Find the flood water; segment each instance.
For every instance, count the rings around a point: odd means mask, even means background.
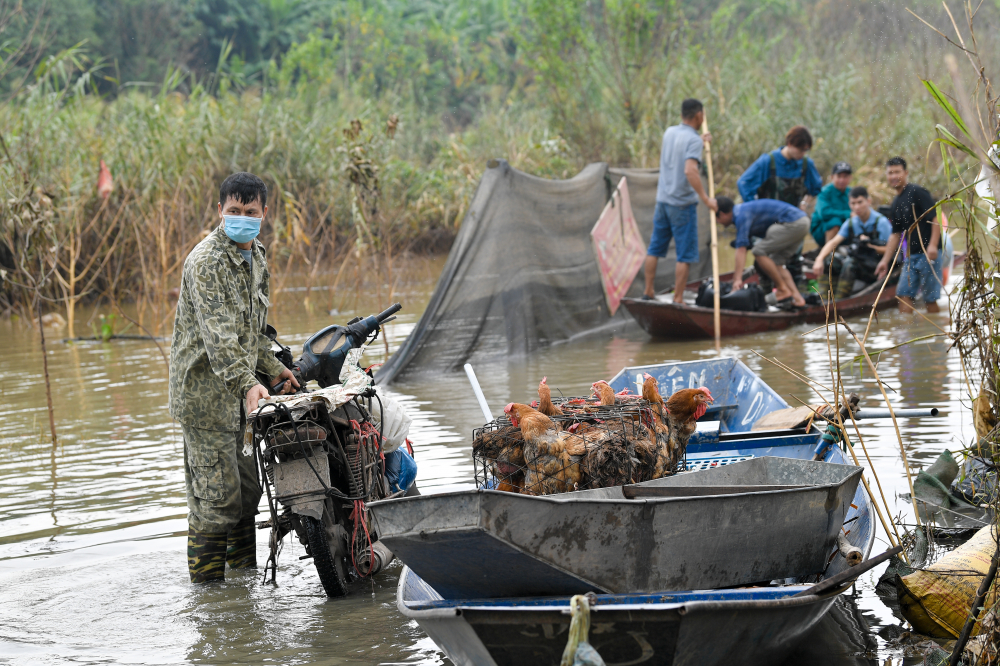
[[[242,664],[440,664],[449,662],[419,628],[396,611],[394,596],[399,563],[369,581],[356,584],[348,599],[327,600],[301,546],[288,538],[279,563],[278,587],[262,586],[257,572],[231,574],[224,585],[194,587],[187,582],[186,521],[181,439],[167,412],[167,367],[156,346],[148,341],[65,344],[65,331],[49,330],[49,360],[58,444],[53,446],[48,427],[38,332],[18,321],[0,321],[0,488],[0,663],[23,664]],[[495,411],[510,400],[530,400],[541,376],[566,395],[585,394],[594,380],[611,377],[626,365],[698,359],[715,355],[712,343],[657,343],[635,326],[478,369],[484,390]],[[883,353],[879,369],[896,407],[939,407],[942,417],[899,421],[911,466],[929,465],[945,447],[957,452],[973,435],[959,359],[938,338]],[[391,387],[412,413],[419,488],[424,494],[471,486],[470,431],[483,420],[463,374],[398,382]],[[860,580],[856,594],[831,614],[788,664],[900,664],[904,652],[878,635],[879,629],[897,623],[872,592],[879,569]],[[790,402],[817,400],[805,385],[753,353],[772,357],[825,384],[831,379],[826,335],[803,326],[783,332],[726,340],[721,353],[740,358]],[[303,291],[281,293],[272,321],[297,355],[302,340],[321,327],[378,310],[377,299],[347,299],[322,291],[310,294],[307,308]],[[910,503],[896,496],[908,491],[895,432],[888,422],[866,422],[861,429],[893,514],[912,524]],[[405,309],[387,329],[391,349],[413,328],[433,288],[442,261],[424,262],[395,293]],[[934,323],[888,311],[873,324],[869,349],[889,348],[947,325],[946,315],[930,316]],[[862,394],[862,405],[878,406],[879,392],[866,373],[847,382]],[[258,561],[266,560],[266,536],[258,536]],[[377,361],[385,353],[380,341],[368,356]],[[842,360],[857,348],[842,344]],[[888,546],[880,533],[875,553]]]

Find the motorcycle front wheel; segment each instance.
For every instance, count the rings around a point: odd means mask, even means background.
[[[327,510],[324,514],[322,521],[306,516],[300,516],[299,518],[305,530],[310,552],[320,579],[326,593],[330,597],[337,597],[346,596],[348,592],[347,584],[348,576],[346,560],[338,544],[339,540],[334,538],[335,529],[327,529],[325,523],[330,522],[334,526]]]

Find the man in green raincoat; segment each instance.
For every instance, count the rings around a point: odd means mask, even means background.
[[[226,561],[232,569],[256,567],[255,517],[261,494],[254,457],[243,454],[242,437],[247,415],[255,410],[260,400],[270,397],[267,388],[258,381],[257,374],[270,378],[271,386],[287,378],[285,393],[299,385],[290,372],[276,358],[264,333],[269,302],[269,278],[263,245],[256,238],[267,211],[265,182],[253,174],[242,172],[231,175],[221,184],[218,203],[221,224],[191,251],[184,264],[172,338],[170,363],[169,402],[171,415],[181,424],[184,440],[186,494],[189,511],[188,562],[191,582],[200,583],[223,579]]]

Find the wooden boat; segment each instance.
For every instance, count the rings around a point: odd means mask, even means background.
[[[682,340],[714,337],[714,313],[712,308],[703,308],[692,303],[677,304],[661,295],[664,300],[644,300],[624,297],[621,302],[641,327],[654,338]],[[793,311],[785,311],[774,308],[767,312],[753,312],[726,310],[720,310],[720,328],[722,337],[782,330],[799,323],[821,323],[827,320],[827,306],[821,303]],[[875,283],[849,297],[835,301],[836,315],[846,317],[870,313],[874,306],[878,311],[897,306],[896,285],[890,285],[879,295],[880,283]],[[686,292],[697,292],[701,280],[688,283]],[[721,282],[731,282],[733,273],[720,274]],[[954,264],[962,263],[965,255],[955,254]],[[749,283],[758,281],[760,276],[754,275],[744,281]],[[810,271],[805,274],[810,279],[816,277]]]
[[[761,586],[728,589],[597,595],[591,614],[590,641],[608,664],[651,663],[670,665],[778,664],[813,630],[853,579],[880,558],[868,559],[875,537],[873,509],[862,486],[857,488],[841,528],[849,544],[862,550],[865,563],[851,568],[837,549],[831,550],[826,572],[789,581],[761,581]],[[553,666],[559,663],[570,621],[568,596],[532,597],[513,599],[448,599],[405,566],[397,593],[397,606],[404,615],[416,621],[457,666]],[[802,460],[811,459],[819,433],[793,432],[760,438],[734,439],[731,433],[712,445],[705,445],[690,457],[697,467],[719,467],[734,459],[747,460],[775,454]],[[834,447],[827,451],[827,461],[842,465],[847,462],[841,449]],[[828,582],[825,589],[808,592],[817,578]],[[498,578],[510,574],[491,561],[490,568]]]
[[[644,300],[626,297],[621,302],[641,327],[654,338],[685,340],[714,337],[714,309],[697,306],[692,303],[678,304],[670,300]],[[799,323],[821,323],[827,319],[826,305],[820,304],[793,311],[773,309],[767,312],[752,312],[728,310],[720,310],[720,327],[722,337],[782,330]],[[896,306],[895,285],[886,287],[880,298],[878,292],[879,285],[872,285],[853,296],[836,301],[837,314],[846,317],[869,312],[874,305],[879,310]],[[688,284],[686,291],[697,291],[699,281]],[[732,272],[720,276],[720,281],[732,281]],[[756,281],[756,275],[746,281]]]

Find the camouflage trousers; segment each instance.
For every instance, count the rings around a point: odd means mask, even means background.
[[[258,505],[263,492],[258,480],[255,458],[242,455],[238,432],[215,431],[196,428],[182,424],[185,461],[185,481],[190,527],[199,532],[211,534],[227,534],[242,520],[251,519],[258,513]]]

